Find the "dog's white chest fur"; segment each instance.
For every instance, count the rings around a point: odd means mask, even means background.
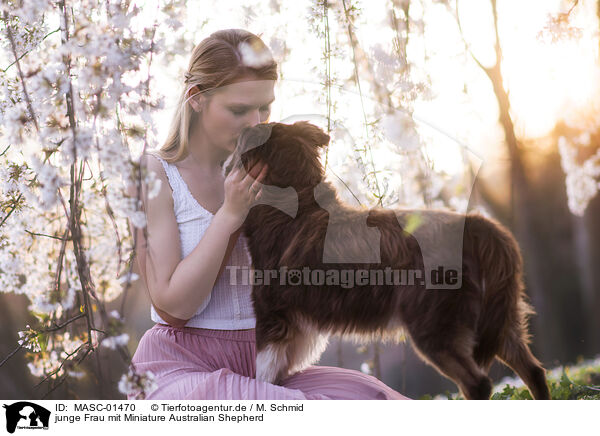
[[[257,353],[256,360],[256,379],[274,384],[279,382],[287,377],[308,367],[317,361],[325,350],[328,344],[329,334],[318,331],[310,322],[304,320],[298,324],[301,331],[297,334],[293,340],[287,343],[275,344],[269,344],[262,350]]]

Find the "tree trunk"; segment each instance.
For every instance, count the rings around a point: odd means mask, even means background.
[[[583,217],[572,216],[575,238],[578,273],[581,279],[583,300],[586,318],[589,322],[587,352],[592,355],[598,354],[600,350],[600,218],[600,196],[596,196],[589,204]]]

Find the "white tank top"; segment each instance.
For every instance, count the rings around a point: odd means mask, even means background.
[[[255,316],[251,300],[251,284],[243,284],[242,276],[245,270],[245,283],[248,283],[248,270],[251,265],[251,258],[248,248],[247,238],[241,233],[226,265],[232,266],[247,267],[234,270],[225,267],[219,276],[209,296],[197,310],[195,314],[184,326],[191,327],[224,330],[250,329],[255,327]],[[181,245],[181,255],[182,259],[190,254],[199,242],[210,223],[214,215],[199,204],[192,195],[187,185],[181,176],[177,167],[167,162],[153,154],[162,164],[167,176],[173,195],[175,217],[178,225]],[[157,313],[151,304],[151,318],[154,322],[168,324]],[[235,285],[230,278],[231,270],[235,272]]]

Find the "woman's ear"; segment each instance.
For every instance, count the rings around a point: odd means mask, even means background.
[[[194,86],[189,90],[188,94],[189,102],[195,112],[201,112],[204,105],[205,97],[201,94],[196,86]]]

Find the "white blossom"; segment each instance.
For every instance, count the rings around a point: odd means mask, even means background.
[[[281,7],[278,0],[270,0],[269,3],[269,5],[271,9],[274,13],[279,13],[280,11],[280,7]]]
[[[142,374],[137,374],[133,372],[131,368],[129,368],[128,372],[122,375],[118,385],[119,391],[125,395],[129,396],[133,396],[134,399],[145,399],[148,394],[156,390],[158,386],[156,382],[156,377],[150,370]]]
[[[269,47],[274,58],[279,60],[283,59],[288,49],[286,43],[284,39],[273,36],[270,40]]]
[[[122,334],[117,336],[115,336],[107,337],[102,340],[101,345],[105,347],[107,347],[111,349],[115,349],[119,346],[126,346],[129,341],[129,335],[125,333]]]
[[[360,369],[361,371],[362,372],[369,375],[372,374],[371,366],[369,363],[365,362],[364,361],[361,365]]]
[[[59,169],[47,163],[44,165],[36,155],[31,157],[31,167],[36,172],[37,178],[41,185],[38,206],[44,210],[48,210],[54,206],[55,206],[58,201],[58,189],[62,186],[66,184],[63,180],[60,175]]]
[[[27,324],[27,330],[18,332],[19,339],[18,344],[33,351],[33,352],[37,352],[41,351],[41,349],[38,340],[38,334],[34,331]]]
[[[418,149],[421,145],[418,133],[416,131],[414,121],[407,115],[397,112],[397,113],[385,115],[381,122],[384,133],[388,140],[396,145],[401,149],[407,151],[413,151]]]
[[[65,371],[63,366],[61,368],[61,362],[59,359],[58,353],[56,351],[52,350],[47,356],[43,357],[36,355],[33,361],[28,363],[28,367],[32,375],[38,377],[42,377],[47,375],[51,373],[55,373],[50,378],[57,378],[63,375]]]
[[[375,68],[376,80],[384,86],[392,82],[395,73],[399,71],[403,66],[403,64],[397,55],[388,53],[382,46],[381,44],[377,43],[371,47],[371,55],[375,61]]]
[[[142,228],[146,226],[146,217],[143,211],[137,211],[129,215],[129,216],[134,226],[138,228]]]
[[[159,179],[154,171],[150,171],[148,175],[145,180],[146,185],[148,190],[148,198],[153,199],[159,194],[161,186],[161,180]]]
[[[92,329],[91,334],[92,345],[94,348],[98,346],[99,343],[98,338],[98,332]]]
[[[272,62],[273,62],[272,54],[268,48],[264,47],[257,42],[253,43],[243,42],[237,45],[242,57],[242,63],[249,67],[255,68],[259,68]]]
[[[63,350],[60,357],[66,358],[68,354],[69,355],[74,353],[77,349],[83,345],[83,341],[79,338],[71,339],[69,332],[65,332],[62,336],[58,335],[56,339],[60,344]]]
[[[128,282],[133,282],[139,279],[139,275],[134,273],[130,273],[123,276],[118,280],[120,284],[124,285],[125,284]]]
[[[563,136],[560,137],[558,143],[559,152],[561,157],[561,164],[566,176],[565,180],[568,199],[568,206],[572,213],[582,217],[590,200],[595,197],[600,189],[600,183],[597,181],[600,176],[600,150],[597,151],[595,155],[588,159],[582,164],[577,164],[577,147],[589,144],[590,138],[589,134],[584,133],[580,135],[571,143]]]

